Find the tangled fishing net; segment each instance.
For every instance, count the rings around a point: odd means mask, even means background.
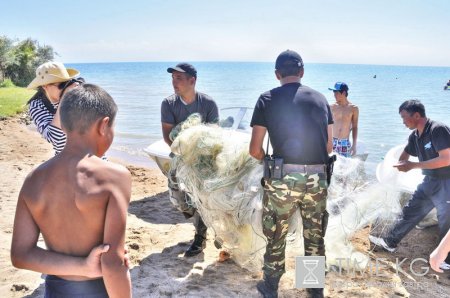
[[[193,204],[198,210],[207,226],[213,231],[217,244],[231,253],[233,259],[241,266],[252,271],[258,271],[262,266],[266,243],[262,230],[262,199],[263,191],[260,180],[263,174],[263,166],[248,154],[250,134],[213,125],[202,124],[198,115],[194,115],[177,127],[171,148],[175,156],[172,160],[171,168],[176,169],[179,186],[190,195]],[[354,249],[350,241],[355,232],[371,224],[382,234],[386,232],[400,215],[402,192],[394,187],[390,188],[369,179],[365,175],[364,162],[358,159],[351,159],[338,156],[329,190],[327,208],[330,214],[325,240],[327,264],[363,269],[369,260],[368,256]],[[299,211],[290,221],[287,250],[294,250],[296,255],[303,255],[302,223]],[[347,259],[349,262],[339,262],[338,259]]]

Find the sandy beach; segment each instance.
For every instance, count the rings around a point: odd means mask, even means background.
[[[132,285],[134,297],[259,297],[255,286],[262,273],[252,273],[234,263],[232,259],[222,262],[218,262],[219,250],[214,247],[212,237],[209,237],[206,250],[196,257],[184,258],[183,253],[188,248],[194,233],[193,225],[174,208],[168,199],[167,180],[158,169],[127,165],[133,177],[132,200],[129,208],[126,241],[130,252]],[[51,146],[35,132],[27,128],[23,119],[16,117],[0,121],[0,167],[2,175],[0,182],[0,282],[0,297],[42,297],[44,288],[41,274],[13,268],[10,261],[9,254],[16,201],[22,183],[28,172],[39,164],[52,156]],[[363,277],[357,272],[354,276],[337,272],[328,272],[325,293],[327,297],[449,297],[450,274],[436,274],[431,271],[422,277],[412,276],[409,270],[409,260],[402,265],[407,274],[397,273],[394,266],[385,270],[382,277],[368,271]],[[382,258],[395,262],[395,258],[427,258],[437,242],[437,228],[431,228],[422,231],[414,230],[402,241],[399,251],[393,255],[372,249],[367,238],[369,226],[353,236],[352,241],[357,249],[370,255],[371,259]],[[287,272],[282,278],[279,291],[280,297],[302,297],[306,295],[304,290],[294,288],[294,256],[288,253]],[[424,263],[416,265],[419,269]]]

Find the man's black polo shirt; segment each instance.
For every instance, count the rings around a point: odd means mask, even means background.
[[[333,124],[333,120],[330,108],[324,95],[315,90],[297,83],[289,83],[261,94],[256,105],[251,122],[252,127],[255,125],[266,127],[268,131],[273,150],[273,156],[284,158],[284,163],[293,164],[324,164],[328,162],[328,154],[327,149],[328,133],[327,129],[329,124]]]
[[[418,136],[418,131],[414,130],[409,137],[408,143],[404,150],[407,153],[412,156],[417,156],[420,161],[427,161],[435,158],[439,156],[438,151],[450,148],[450,128],[444,124],[428,119],[421,136]],[[422,174],[439,178],[450,178],[450,166],[446,166],[438,169],[422,169]]]

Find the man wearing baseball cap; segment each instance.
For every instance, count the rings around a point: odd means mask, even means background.
[[[170,133],[175,126],[184,121],[192,114],[199,113],[204,123],[213,123],[217,122],[219,117],[217,105],[211,97],[205,94],[196,91],[195,86],[197,79],[197,71],[194,66],[188,63],[180,63],[175,66],[167,68],[167,72],[172,74],[172,83],[175,93],[163,100],[161,107],[161,119],[163,136],[166,143],[170,146],[173,141],[169,138]],[[171,169],[169,172],[169,192],[171,201],[183,214],[187,218],[194,217],[195,235],[193,243],[185,253],[186,257],[194,256],[202,252],[206,245],[207,228],[197,210],[189,203],[191,200],[187,194],[179,189],[176,175],[176,171]]]
[[[275,74],[282,86],[261,94],[256,104],[251,122],[252,136],[249,151],[253,157],[266,163],[274,163],[276,167],[271,167],[264,179],[263,218],[263,232],[267,240],[263,269],[263,279],[257,285],[258,291],[265,297],[277,297],[279,281],[285,270],[285,256],[286,238],[290,219],[300,207],[304,227],[303,232],[305,247],[305,256],[325,256],[324,239],[328,216],[326,209],[327,191],[327,167],[332,149],[332,129],[333,119],[330,108],[325,97],[319,92],[301,84],[301,79],[305,73],[302,59],[298,53],[289,49],[281,53],[275,61]],[[271,157],[263,148],[263,141],[267,131],[274,152]],[[307,289],[309,297],[323,297],[323,288]]]
[[[359,108],[348,100],[348,91],[349,89],[347,84],[343,82],[336,82],[333,88],[327,88],[333,92],[336,102],[330,106],[333,114],[334,123],[333,126],[333,151],[342,156],[346,157],[350,157],[356,154],[357,139],[358,133],[358,128]],[[350,142],[350,133],[352,133],[352,142]]]

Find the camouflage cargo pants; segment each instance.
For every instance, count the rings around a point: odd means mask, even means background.
[[[286,238],[288,230],[288,223],[290,218],[299,207],[303,223],[303,232],[305,252],[306,256],[312,255],[325,256],[324,238],[328,219],[328,214],[326,210],[327,188],[326,173],[315,174],[291,173],[284,176],[283,179],[278,180],[268,179],[264,187],[263,210],[263,232],[267,239],[267,245],[264,257],[264,263],[263,270],[266,275],[275,277],[279,277],[285,273],[285,258]]]

